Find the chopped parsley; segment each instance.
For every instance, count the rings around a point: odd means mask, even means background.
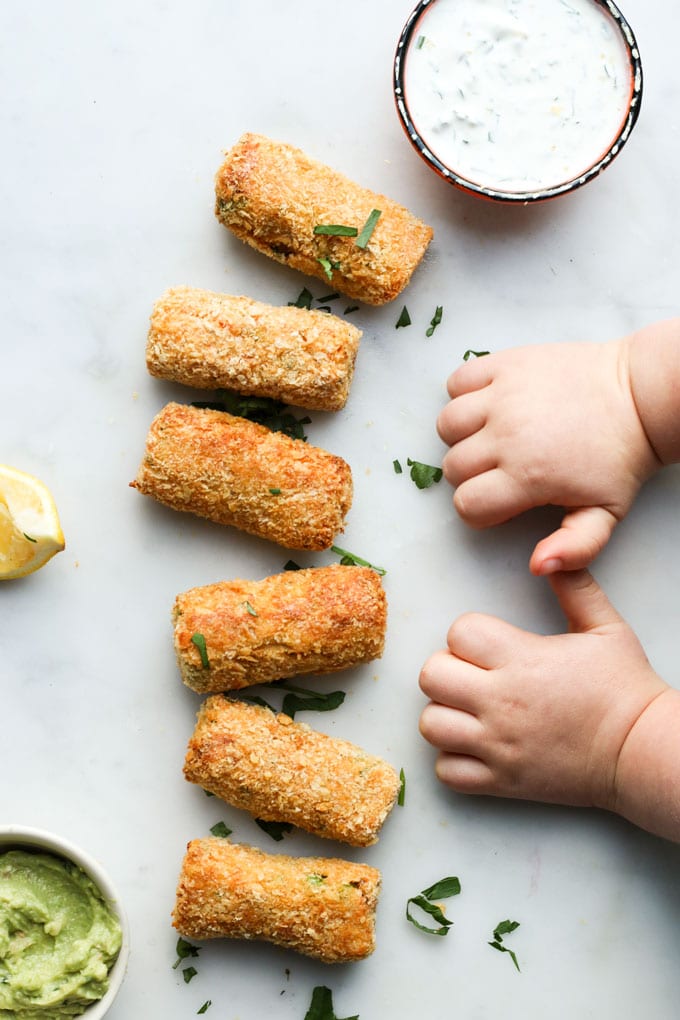
[[[31,536],[24,532],[22,532],[24,538],[28,541],[32,543],[37,543],[37,539]]]
[[[258,614],[249,601],[246,600],[243,604],[247,612],[252,616],[257,617]]]
[[[359,310],[359,306],[355,305],[354,306],[350,306],[346,307],[343,314],[347,315],[355,311]]]
[[[219,821],[213,825],[210,829],[212,835],[219,838],[227,838],[234,831],[227,827],[224,821]]]
[[[281,489],[277,487],[273,488],[270,488],[269,491],[271,495],[275,495],[276,496],[281,495]]]
[[[192,979],[192,978],[196,976],[198,972],[192,965],[183,969],[182,972],[184,982],[188,984]]]
[[[297,711],[317,711],[322,712],[331,711],[343,704],[346,695],[344,691],[335,691],[327,693],[282,684],[281,687],[288,692],[284,697],[281,711],[293,719]]]
[[[191,638],[191,642],[195,645],[198,650],[200,657],[202,666],[205,670],[210,668],[210,664],[207,652],[206,640],[203,634],[199,633],[194,633]]]
[[[417,49],[421,49],[425,41],[425,36],[423,35],[419,35],[416,42],[416,47]]]
[[[441,468],[425,464],[408,458],[406,463],[411,467],[410,474],[411,478],[419,489],[425,489],[440,481],[444,473]]]
[[[437,306],[434,315],[426,332],[426,336],[430,338],[433,334],[437,326],[441,323],[442,319],[443,311],[443,306]]]
[[[384,569],[376,566],[358,556],[332,544],[331,551],[341,557],[340,564],[347,566],[364,566],[374,570],[382,577],[388,572]]]
[[[503,944],[503,936],[511,933],[519,927],[519,922],[507,920],[498,923],[493,932],[493,941],[489,941],[488,945],[497,950],[509,954],[517,971],[520,972],[520,969],[516,954],[510,949]]]
[[[351,237],[356,237],[359,233],[357,228],[352,226],[332,224],[316,224],[313,229],[313,233],[317,235]]]
[[[476,351],[471,349],[467,349],[463,355],[463,361],[467,361],[473,356],[477,358],[485,356],[491,353],[488,351]]]
[[[342,265],[338,262],[325,257],[320,257],[316,259],[321,265],[328,280],[332,280],[332,276],[333,270],[339,270]]]
[[[182,960],[191,957],[198,957],[201,947],[193,945],[180,937],[177,941],[176,946],[177,959],[172,969],[177,969]]]
[[[446,936],[453,922],[446,917],[441,909],[434,900],[447,898],[459,894],[461,890],[459,878],[451,876],[441,880],[424,890],[418,895],[408,899],[406,907],[406,919],[420,930],[426,933],[439,936]],[[416,919],[410,909],[411,904],[417,907],[434,920],[440,927],[434,928],[424,924]]]
[[[335,1014],[333,1006],[331,990],[325,986],[318,986],[313,989],[311,1002],[308,1010],[303,1020],[340,1020]],[[354,1015],[356,1016],[344,1018],[344,1020],[359,1020],[359,1015]]]
[[[309,290],[305,287],[302,290],[295,301],[288,302],[288,305],[301,308],[311,309],[311,304],[313,296]]]
[[[326,302],[330,302],[339,298],[339,293],[333,292],[326,295],[320,297],[316,299],[320,304],[325,304]]]
[[[398,806],[404,806],[405,802],[406,782],[405,772],[402,766],[399,774],[400,782],[400,786],[398,794],[397,801]]]
[[[406,306],[404,306],[396,323],[395,328],[399,328],[404,327],[411,325],[411,319],[408,310]]]
[[[218,410],[253,421],[266,427],[273,431],[280,431],[292,438],[307,440],[303,426],[312,422],[308,416],[298,419],[291,413],[284,411],[286,406],[283,402],[266,397],[248,397],[223,389],[217,389],[215,401],[205,402],[194,402],[192,406]]]
[[[399,460],[395,459],[393,462],[394,473],[398,474],[402,474],[403,470],[402,466]]]
[[[356,240],[356,246],[362,249],[366,248],[375,228],[378,220],[381,215],[381,210],[373,209],[369,215]]]
[[[198,1009],[197,1014],[198,1015],[206,1013],[208,1009],[212,1004],[212,1000],[206,1000],[200,1008]]]
[[[276,841],[282,841],[284,836],[293,830],[293,824],[286,822],[267,821],[255,818],[255,822],[266,834]]]
[[[303,569],[301,566],[291,559],[289,559],[284,565],[284,571],[294,571],[298,570]]]

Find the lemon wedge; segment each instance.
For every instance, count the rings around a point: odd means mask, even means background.
[[[25,576],[37,570],[56,554],[64,549],[65,542],[54,500],[48,488],[37,478],[8,466],[0,465],[0,581]]]

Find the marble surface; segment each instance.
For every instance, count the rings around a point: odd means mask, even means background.
[[[0,7],[2,254],[1,461],[38,475],[52,487],[68,547],[39,574],[0,587],[2,819],[59,831],[102,861],[123,894],[133,932],[129,973],[110,1020],[144,1016],[182,1020],[210,1000],[209,1018],[304,1017],[315,984],[332,987],[338,1016],[476,1018],[676,1016],[680,987],[677,948],[680,850],[604,813],[454,796],[433,779],[433,753],[417,734],[419,665],[442,642],[451,619],[469,608],[492,612],[539,632],[558,631],[564,624],[544,582],[530,578],[526,562],[535,542],[558,518],[543,510],[491,531],[475,534],[456,518],[446,483],[421,492],[391,468],[394,458],[437,462],[444,450],[433,429],[447,377],[467,348],[496,350],[519,343],[609,338],[677,312],[680,223],[677,194],[680,153],[680,83],[669,35],[672,7],[657,0],[625,0],[624,10],[638,37],[646,76],[641,118],[625,150],[603,176],[575,195],[530,208],[503,208],[456,192],[429,171],[406,142],[393,107],[390,63],[412,0],[257,2],[155,0],[109,4],[7,0]],[[176,592],[227,577],[261,577],[282,569],[287,551],[156,505],[130,489],[153,413],[169,399],[195,396],[147,377],[143,352],[150,306],[166,287],[184,283],[286,304],[310,281],[245,249],[213,217],[213,178],[223,151],[246,129],[289,141],[367,185],[405,203],[435,228],[435,241],[402,300],[353,315],[364,334],[351,401],[338,416],[314,414],[309,438],[350,461],[357,490],[342,545],[384,567],[391,615],[383,660],[319,684],[348,691],[344,706],[330,715],[303,717],[320,729],[354,740],[407,771],[407,803],[389,818],[378,846],[359,853],[296,834],[275,845],[247,818],[184,782],[180,769],[199,700],[179,680],[171,645],[170,609]],[[190,985],[172,967],[176,937],[168,921],[184,845],[220,819],[234,829],[234,837],[276,852],[342,854],[377,865],[384,875],[376,954],[358,966],[330,968],[261,944],[214,943],[202,950]],[[677,686],[680,473],[674,468],[650,481],[594,571],[638,633],[656,669]],[[455,926],[446,940],[424,937],[404,920],[405,899],[448,873],[460,876],[463,892],[449,907]],[[486,945],[496,923],[506,917],[522,922],[512,939],[523,973]],[[430,340],[424,333],[437,304],[444,319]],[[404,302],[414,323],[408,330],[393,328]],[[333,562],[329,553],[302,562]]]

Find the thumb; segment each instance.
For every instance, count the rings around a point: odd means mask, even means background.
[[[618,521],[614,514],[602,507],[587,507],[571,511],[564,517],[560,528],[537,544],[530,560],[530,571],[536,575],[542,576],[562,570],[579,570],[589,565],[606,545]]]
[[[623,622],[620,616],[598,584],[587,570],[569,572],[560,572],[550,576],[551,586],[566,617],[570,632],[583,633],[604,629],[612,625]]]

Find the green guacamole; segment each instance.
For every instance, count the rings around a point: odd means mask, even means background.
[[[0,853],[0,1017],[21,1020],[52,1020],[81,1015],[92,1002],[102,998],[108,987],[108,974],[120,950],[122,935],[118,919],[88,876],[75,864],[46,853],[17,850]]]

